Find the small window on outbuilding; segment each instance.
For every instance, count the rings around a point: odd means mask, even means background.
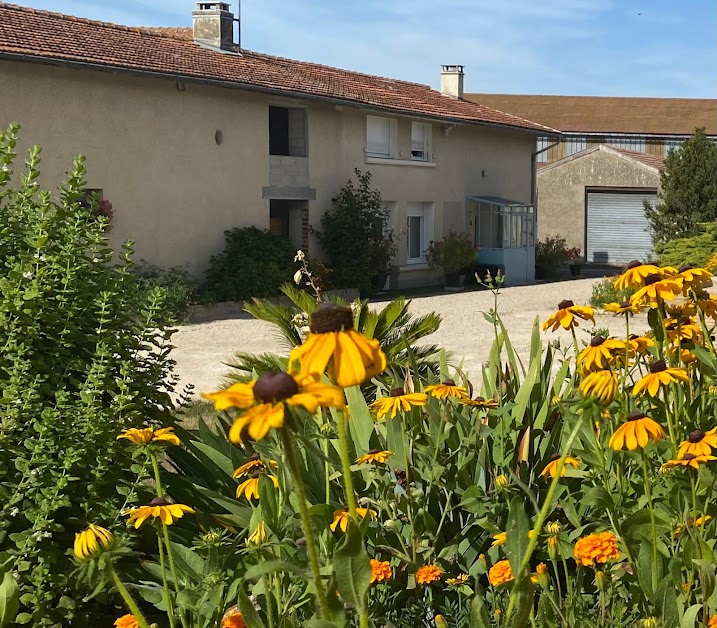
[[[269,106],[269,149],[270,155],[306,157],[306,113],[305,109]]]

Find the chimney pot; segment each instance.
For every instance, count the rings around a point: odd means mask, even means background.
[[[197,1],[193,15],[193,39],[197,44],[228,51],[236,51],[240,46],[240,37],[238,42],[234,43],[234,22],[239,21],[230,10],[230,4],[226,2],[205,2]]]
[[[464,65],[442,65],[440,92],[444,95],[454,99],[463,99],[464,95]]]

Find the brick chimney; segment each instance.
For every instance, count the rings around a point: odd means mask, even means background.
[[[440,92],[444,95],[454,99],[463,99],[464,93],[464,66],[460,65],[442,65]]]
[[[196,43],[213,48],[230,51],[237,51],[240,46],[240,41],[234,42],[234,21],[239,21],[230,10],[230,4],[225,2],[208,2],[196,1],[197,8],[193,12],[193,38]]]

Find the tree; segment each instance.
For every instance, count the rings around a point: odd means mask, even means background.
[[[711,222],[717,220],[717,144],[706,136],[703,128],[697,128],[694,135],[683,142],[680,148],[669,152],[665,160],[665,168],[661,173],[661,189],[657,206],[653,207],[645,203],[645,214],[650,224],[654,244],[670,241],[675,238],[692,236],[701,233],[700,223]]]

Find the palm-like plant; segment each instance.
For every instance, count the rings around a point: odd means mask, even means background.
[[[355,300],[352,305],[354,313],[354,327],[364,335],[378,340],[387,357],[387,375],[399,373],[410,365],[421,374],[439,371],[438,346],[431,344],[417,344],[424,338],[437,330],[441,322],[440,314],[432,313],[416,317],[409,312],[410,301],[399,297],[378,310],[371,309],[367,300]],[[264,299],[254,299],[244,308],[257,319],[267,321],[276,327],[280,337],[288,351],[302,343],[308,326],[309,318],[319,304],[312,296],[290,284],[284,284],[281,289],[283,293],[291,301],[291,305],[280,305]],[[232,370],[226,375],[225,386],[250,379],[253,374],[260,375],[268,371],[286,370],[288,358],[271,353],[255,354],[239,352],[228,365]],[[329,298],[333,302],[346,304],[341,298]]]

